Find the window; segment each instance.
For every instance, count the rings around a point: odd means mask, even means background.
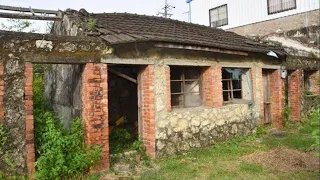
[[[172,107],[176,107],[180,108],[187,107],[194,107],[201,106],[202,104],[201,93],[201,68],[193,67],[182,67],[172,66],[174,67],[170,67],[170,73],[171,79],[170,77],[171,85],[171,103]]]
[[[267,0],[268,4],[268,14],[273,14],[289,10],[297,8],[296,7],[296,0]]]
[[[228,20],[227,5],[223,5],[209,10],[209,14],[210,24],[211,27],[218,27],[229,24],[228,23]]]
[[[245,101],[243,100],[252,100],[252,89],[250,73],[249,69],[229,68],[223,68],[222,71],[222,77],[223,95],[223,99],[225,103],[227,103],[231,102],[235,103],[239,102],[240,103]]]

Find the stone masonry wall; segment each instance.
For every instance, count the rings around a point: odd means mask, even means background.
[[[4,67],[2,61],[0,64],[0,126],[3,122],[4,118],[4,105],[3,107],[4,99],[4,82],[3,78],[4,72]]]
[[[9,137],[8,142],[11,142],[6,145],[5,150],[9,155],[8,159],[10,159],[11,163],[15,165],[15,173],[24,174],[27,170],[27,163],[26,140],[26,122],[25,101],[24,96],[25,98],[25,65],[24,61],[20,58],[16,57],[12,54],[10,54],[7,59],[4,59],[4,72],[3,76],[4,86],[4,94],[3,98],[4,104],[4,114],[3,125],[9,132]],[[0,164],[0,166],[4,164]]]
[[[170,111],[166,106],[169,90],[167,90],[166,84],[168,84],[168,66],[162,61],[158,61],[155,66],[155,70],[154,74],[156,78],[154,83],[155,88],[156,132],[156,150],[157,156],[162,156],[190,150],[191,148],[204,147],[219,141],[223,141],[237,136],[248,135],[252,133],[256,130],[256,125],[259,120],[260,103],[251,109],[248,104],[233,104],[222,106],[222,102],[217,103],[222,107],[215,108],[204,106],[193,108],[173,109]],[[212,72],[208,71],[204,73],[214,74],[218,68],[221,74],[221,68],[211,67]],[[214,101],[207,99],[207,106],[215,105]],[[255,79],[256,84],[255,85],[259,87],[261,80]],[[260,94],[257,94],[256,100],[260,102]],[[218,96],[211,92],[212,97]],[[209,78],[206,80],[213,82],[213,80]],[[257,78],[259,76],[253,76],[253,78]],[[211,87],[216,85],[211,83]],[[210,95],[209,90],[207,95]],[[207,89],[210,85],[209,83]]]

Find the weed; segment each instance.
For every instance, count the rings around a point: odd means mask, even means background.
[[[96,20],[92,17],[90,17],[86,19],[86,24],[88,28],[90,31],[94,31],[96,27]]]
[[[100,146],[85,146],[84,141],[83,125],[80,119],[74,119],[71,124],[71,127],[69,131],[64,128],[60,120],[56,118],[44,98],[43,73],[38,73],[34,75],[33,91],[34,95],[34,110],[36,153],[36,179],[70,179],[79,178],[88,173],[91,168],[98,164],[102,153]],[[39,66],[39,70],[43,70],[44,66]]]

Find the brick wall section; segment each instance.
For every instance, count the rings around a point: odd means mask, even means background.
[[[320,95],[320,71],[318,70],[316,71],[315,71],[311,74],[309,78],[310,78],[310,90],[313,94],[314,95]]]
[[[4,68],[3,63],[0,63],[0,124],[2,124],[4,120],[4,101],[3,103],[4,95],[4,82],[3,78],[4,72]]]
[[[212,67],[205,68],[203,72],[203,83],[202,81],[203,87],[203,103],[205,106],[212,107],[222,107],[223,105],[222,83],[222,74],[221,67],[217,67],[211,66]]]
[[[109,169],[109,141],[108,118],[108,80],[107,64],[99,64],[89,63],[85,65],[85,67],[82,76],[82,85],[81,89],[82,95],[82,117],[84,122],[85,136],[85,141],[87,145],[100,145],[102,149],[102,157],[99,166],[92,171],[101,171]]]
[[[280,75],[281,71],[279,70],[275,70],[270,73],[270,83],[271,103],[272,123],[272,127],[279,129],[283,129],[283,121],[284,103],[284,85],[283,80],[282,80]]]
[[[170,68],[169,66],[165,66],[166,83],[166,102],[167,112],[170,112],[172,108],[171,105],[171,89],[170,74]]]
[[[262,79],[263,81],[262,68],[258,67],[253,67],[251,70],[252,89],[255,105],[258,106],[259,104],[260,108],[260,118],[261,124],[264,124],[264,105],[263,88],[264,88],[263,86]],[[257,102],[258,97],[258,93],[255,92],[260,91],[260,102]],[[260,80],[260,84],[258,84],[257,80]]]
[[[25,66],[25,86],[24,91],[25,89],[24,98],[25,102],[26,118],[26,145],[27,161],[27,165],[28,173],[31,174],[35,172],[34,161],[35,163],[35,156],[34,135],[34,127],[33,106],[33,67],[31,63],[26,63]]]
[[[149,65],[144,69],[142,70],[141,75],[141,83],[142,87],[141,92],[142,97],[141,100],[142,106],[141,110],[142,126],[142,131],[144,143],[146,148],[146,152],[150,157],[154,159],[155,157],[155,108],[154,101],[155,103],[154,82],[154,65]]]
[[[288,79],[288,96],[290,111],[290,118],[295,121],[300,121],[301,104],[300,97],[301,90],[300,89],[300,70],[296,70],[289,74]]]

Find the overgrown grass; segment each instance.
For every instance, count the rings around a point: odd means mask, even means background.
[[[163,179],[220,179],[269,179],[319,179],[319,172],[282,172],[269,169],[259,165],[251,164],[245,162],[241,160],[242,156],[250,154],[257,151],[265,151],[279,147],[284,147],[301,150],[302,151],[315,151],[315,148],[312,146],[315,142],[311,134],[317,127],[311,124],[312,119],[320,118],[320,112],[318,114],[303,120],[302,124],[288,122],[286,128],[287,136],[281,138],[266,134],[265,128],[259,128],[258,133],[247,137],[241,137],[222,143],[218,143],[208,148],[194,150],[184,155],[166,158],[158,160],[157,164],[160,166],[160,169],[147,171],[143,173],[140,179],[146,180]]]

